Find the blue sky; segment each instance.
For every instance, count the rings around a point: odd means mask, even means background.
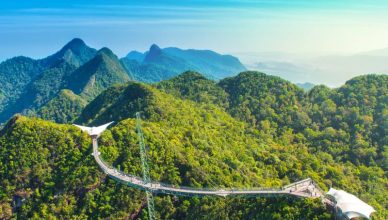
[[[346,1],[318,0],[312,1],[298,0],[294,1],[278,0],[246,0],[236,1],[232,0],[216,1],[141,1],[97,0],[91,1],[22,0],[2,2],[0,8],[0,60],[19,55],[24,55],[39,58],[53,53],[74,37],[80,37],[89,45],[96,48],[107,46],[120,56],[123,56],[131,50],[146,50],[154,42],[162,47],[175,46],[185,48],[212,49],[222,53],[245,53],[274,51],[288,53],[306,53],[319,55],[330,54],[347,54],[388,47],[388,1]]]

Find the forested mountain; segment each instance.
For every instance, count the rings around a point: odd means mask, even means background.
[[[299,119],[306,116],[302,111],[301,100],[303,99],[304,91],[293,84],[276,76],[271,76],[258,72],[243,72],[237,76],[221,80],[218,85],[224,89],[228,93],[229,105],[228,111],[231,115],[249,123],[260,130],[267,127],[273,130],[268,133],[275,133],[272,135],[279,135],[285,132],[289,132],[288,128],[292,128],[304,126],[304,122]]]
[[[48,66],[50,66],[54,65],[59,61],[66,60],[66,62],[77,67],[81,66],[87,62],[95,56],[97,52],[97,50],[86,45],[84,41],[78,38],[75,38],[65,45],[61,50],[54,54],[40,61],[43,63]]]
[[[185,71],[196,71],[200,72],[209,78],[218,80],[238,73],[245,70],[245,68],[236,57],[228,55],[221,55],[209,50],[195,50],[191,49],[187,50],[183,50],[178,48],[172,47],[161,49],[155,44],[150,47],[149,51],[142,53],[135,51],[131,51],[126,57],[121,59],[123,65],[127,68],[128,72],[132,73],[136,80],[146,82],[158,82],[176,76]]]
[[[224,108],[228,107],[228,95],[225,90],[220,87],[213,81],[206,78],[198,72],[193,72],[189,71],[183,73],[178,76],[168,80],[163,81],[155,85],[157,88],[162,90],[177,97],[188,99],[198,102],[203,103],[212,103]]]
[[[68,78],[66,83],[66,87],[78,94],[82,97],[89,101],[96,97],[98,95],[104,90],[113,85],[119,83],[123,83],[130,80],[130,78],[127,73],[122,66],[119,60],[116,55],[114,55],[112,51],[107,48],[102,48],[93,59],[88,62],[84,65],[79,68],[71,74]]]
[[[311,127],[304,130],[305,135],[309,137],[310,142],[312,146],[335,155],[338,160],[350,161],[356,164],[379,165],[386,168],[387,161],[388,131],[387,123],[388,105],[388,75],[367,75],[357,77],[350,80],[343,86],[335,90],[331,90],[322,86],[314,88],[308,93],[308,98],[310,102],[306,108],[306,112],[310,115],[313,123]]]
[[[229,102],[214,102],[228,111],[232,116],[248,123],[259,130],[265,133],[267,138],[275,140],[280,143],[287,144],[293,143],[306,144],[312,149],[328,152],[338,161],[350,161],[356,164],[372,165],[377,163],[382,167],[386,167],[388,139],[387,121],[388,101],[388,75],[367,75],[354,78],[338,89],[333,89],[323,86],[317,86],[306,93],[293,84],[278,77],[272,76],[257,72],[243,72],[237,76],[221,80],[217,85],[212,83],[212,91],[218,86],[224,89],[226,95],[220,93],[215,96],[206,89],[201,90],[196,88],[206,88],[210,83],[194,79],[190,74],[177,77],[161,83],[160,88],[168,87],[164,90],[178,96],[201,102],[207,98],[211,100],[219,96],[219,100],[224,100],[226,96]],[[190,88],[182,87],[182,82],[191,80]],[[195,96],[191,95],[190,89],[198,92]]]
[[[153,85],[132,82],[113,86],[99,95],[85,107],[77,122],[94,125],[114,120],[118,123],[100,138],[102,157],[108,162],[128,173],[141,176],[141,170],[134,115],[137,111],[141,112],[148,151],[152,179],[172,184],[202,188],[235,187],[278,186],[311,176],[325,191],[331,186],[354,193],[376,209],[375,219],[385,219],[388,215],[386,209],[388,194],[386,187],[388,179],[385,173],[387,156],[386,124],[385,115],[387,107],[386,75],[371,75],[354,78],[338,89],[317,86],[307,94],[294,85],[282,79],[256,72],[246,72],[216,83],[194,72],[187,72],[170,80]],[[0,134],[0,191],[0,209],[5,217],[14,216],[21,218],[48,218],[60,216],[64,218],[129,218],[131,214],[147,219],[144,203],[145,193],[123,185],[105,176],[90,156],[91,148],[90,137],[71,126],[55,124],[36,119],[15,117],[7,124]],[[332,214],[324,208],[319,200],[288,198],[190,198],[158,195],[155,200],[158,219],[329,219]],[[350,149],[377,153],[366,158],[353,155]],[[342,140],[341,137],[352,137],[354,131],[357,137],[369,145],[354,145],[351,138]],[[297,113],[303,115],[304,122],[294,122]],[[358,107],[358,113],[341,112],[341,106],[349,111]],[[340,146],[334,144],[341,140],[341,152],[334,151]],[[368,117],[368,127],[359,121]],[[62,91],[63,96],[75,96],[67,91]],[[251,112],[244,116],[241,112]],[[356,116],[355,120],[347,119]]]
[[[0,108],[0,122],[3,122],[16,113],[20,113],[30,115],[34,115],[39,111],[42,106],[47,104],[52,99],[62,99],[63,97],[57,97],[62,89],[68,89],[79,96],[86,101],[90,101],[102,91],[116,83],[123,83],[131,79],[118,59],[109,49],[105,48],[98,51],[89,47],[81,39],[73,39],[58,52],[46,58],[39,60],[35,60],[28,58],[15,58],[0,64],[0,68],[3,67],[4,76],[2,79],[0,70],[0,80],[4,80],[5,86],[3,89],[2,108]],[[8,74],[14,76],[13,78],[6,77]],[[53,105],[47,105],[44,111],[48,111],[47,107]],[[63,118],[57,122],[69,122],[67,121],[62,121]],[[12,92],[13,87],[17,92]],[[52,102],[58,103],[57,100]],[[59,113],[63,115],[67,113]],[[61,110],[57,108],[56,111]]]
[[[149,156],[152,179],[172,184],[202,188],[279,186],[308,177],[312,178],[325,190],[332,186],[355,194],[378,210],[373,216],[377,219],[388,219],[388,176],[388,75],[366,75],[353,78],[335,90],[322,85],[316,86],[307,91],[281,78],[254,71],[247,71],[217,82],[211,79],[230,75],[239,69],[237,59],[207,51],[183,50],[175,48],[162,49],[154,44],[147,53],[132,52],[120,60],[108,47],[97,50],[90,48],[81,39],[74,39],[53,55],[39,60],[22,57],[12,58],[0,64],[0,121],[7,121],[15,112],[61,123],[76,123],[88,125],[97,125],[111,121],[117,123],[100,138],[102,156],[106,161],[128,173],[140,175],[141,171],[134,116],[139,111],[143,117],[143,125]],[[89,137],[74,127],[21,116],[13,116],[0,132],[0,219],[21,218],[45,219],[56,218],[74,218],[85,219],[138,217],[147,220],[143,192],[118,183],[104,175],[93,160]],[[189,198],[158,195],[155,201],[159,219],[330,219],[333,215],[317,200],[286,198]],[[205,75],[192,71],[181,72],[189,69],[205,71]],[[136,82],[131,79],[156,82],[152,84]]]
[[[53,82],[59,81],[54,78],[61,78],[61,74],[65,74],[62,72],[69,72],[69,66],[77,68],[95,56],[96,50],[89,47],[80,39],[75,38],[67,44],[59,51],[52,55],[42,59],[36,60],[26,57],[18,57],[12,58],[0,63],[0,82],[1,86],[0,91],[1,96],[0,99],[0,122],[1,122],[9,118],[16,110],[12,109],[21,104],[17,101],[21,95],[26,94],[30,83],[33,83],[38,77],[46,81],[45,83],[55,80]],[[44,74],[49,75],[46,80]]]
[[[31,110],[31,106],[39,106],[45,103],[57,93],[62,85],[63,77],[73,71],[79,66],[83,64],[95,55],[96,50],[89,47],[80,39],[73,39],[59,51],[52,55],[42,59],[36,60],[24,57],[18,57],[10,59],[0,64],[0,82],[3,86],[1,88],[4,97],[0,103],[0,122],[3,122],[16,113],[26,113]]]
[[[218,85],[226,90],[229,104],[222,104],[231,115],[250,124],[260,131],[262,139],[273,140],[283,145],[300,145],[307,146],[310,153],[318,154],[327,153],[336,163],[345,164],[351,163],[360,168],[359,172],[362,173],[367,194],[374,194],[368,191],[383,182],[388,183],[383,170],[387,170],[388,152],[388,98],[388,75],[367,75],[354,78],[338,89],[333,89],[323,86],[317,86],[307,93],[288,82],[279,78],[256,72],[245,72],[237,76],[220,81]],[[195,101],[208,100],[195,98],[203,96],[212,99],[212,95],[208,93],[207,89],[195,89],[204,87],[209,84],[194,79],[189,74],[186,79],[191,79],[193,87],[186,88],[180,83],[185,81],[185,75],[175,78],[161,83],[169,86],[164,90],[176,96],[190,99]],[[189,94],[190,88],[195,90],[199,93],[194,96]],[[380,184],[380,192],[386,191]],[[339,173],[329,175],[331,179]],[[376,178],[377,175],[383,178]],[[374,195],[378,197],[378,192]]]

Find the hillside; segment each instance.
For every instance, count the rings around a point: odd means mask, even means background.
[[[120,60],[129,72],[133,74],[134,78],[139,81],[148,82],[158,82],[176,76],[181,73],[187,71],[195,71],[200,72],[210,79],[221,79],[228,76],[234,75],[246,69],[237,58],[229,55],[221,55],[209,50],[184,50],[177,48],[167,48],[161,49],[155,44],[150,47],[149,51],[142,53],[136,51],[132,51],[125,57]]]
[[[76,67],[70,64],[65,61],[59,62],[53,66],[44,70],[37,76],[26,85],[23,88],[20,94],[13,102],[9,102],[0,114],[0,121],[4,122],[10,117],[16,113],[28,114],[46,103],[57,94],[62,87],[66,76],[70,73],[76,69]]]
[[[249,123],[260,130],[267,130],[269,135],[280,136],[285,133],[289,132],[288,128],[297,129],[305,126],[308,121],[300,120],[307,117],[302,110],[301,102],[304,94],[303,90],[290,82],[282,79],[279,77],[267,75],[263,73],[250,71],[252,72],[244,72],[234,77],[227,78],[220,81],[218,85],[228,93],[229,105],[228,112],[233,116]]]
[[[15,57],[0,63],[0,79],[1,85],[0,91],[2,95],[2,99],[0,99],[0,113],[10,103],[14,102],[20,95],[27,84],[31,82],[44,68],[40,63],[30,58],[24,57]]]
[[[229,114],[238,119],[246,122],[266,134],[266,138],[280,141],[286,144],[294,141],[286,139],[295,131],[299,131],[311,125],[311,120],[309,116],[305,111],[305,103],[307,102],[305,98],[306,93],[301,89],[290,82],[275,76],[267,75],[263,73],[251,71],[241,73],[234,77],[225,78],[217,83],[195,73],[185,73],[169,80],[163,81],[155,86],[177,97],[188,99],[201,103],[212,103],[224,108]]]
[[[101,114],[114,103],[118,100],[125,89],[125,85],[114,85],[103,92],[92,101],[84,108],[79,116],[76,121],[76,123],[84,123],[89,124],[97,117]]]
[[[311,128],[306,128],[304,132],[310,140],[311,145],[316,149],[320,149],[329,153],[336,157],[337,160],[350,161],[356,164],[364,164],[373,165],[377,163],[382,167],[386,168],[388,135],[387,119],[388,111],[388,75],[366,75],[357,77],[347,81],[345,85],[335,90],[331,90],[322,86],[313,88],[308,94],[307,97],[311,103],[306,106],[306,111],[310,116],[314,124]]]
[[[288,82],[277,77],[270,76],[257,72],[246,72],[234,77],[220,81],[219,85],[225,89],[229,101],[227,111],[232,115],[254,126],[259,130],[261,139],[272,140],[287,146],[292,145],[307,146],[311,154],[327,153],[337,163],[353,164],[360,169],[360,173],[380,172],[387,169],[387,138],[388,133],[386,120],[388,104],[387,93],[388,77],[384,75],[369,75],[361,76],[351,79],[343,86],[335,90],[324,86],[317,86],[307,93],[303,93],[300,89]],[[203,86],[207,84],[196,85],[200,82],[196,79],[193,87],[182,89],[182,83],[185,79],[172,79],[161,83],[169,86],[166,91],[176,96],[202,102],[186,92]],[[369,194],[371,189],[376,186],[374,178],[363,176],[364,192]],[[387,191],[381,188],[374,195]],[[208,94],[203,90],[197,90],[199,94]],[[384,176],[382,181],[388,181]],[[186,78],[182,74],[181,78]],[[368,171],[364,168],[368,167]]]
[[[356,161],[361,155],[354,156],[354,152],[344,151],[350,157],[354,159],[348,163],[349,160],[341,160],[338,153],[327,151],[330,149],[337,149],[329,147],[323,148],[317,150],[313,146],[317,138],[320,140],[327,140],[321,143],[328,143],[333,139],[325,139],[326,135],[318,136],[310,136],[309,129],[303,129],[299,132],[290,128],[294,124],[287,125],[289,129],[274,127],[271,125],[278,125],[276,120],[279,116],[275,114],[273,119],[269,118],[264,119],[262,125],[264,127],[258,130],[257,138],[263,141],[265,140],[271,142],[275,140],[285,146],[291,151],[303,146],[307,154],[316,155],[316,159],[309,158],[319,164],[324,164],[329,161],[334,164],[341,166],[343,168],[330,168],[329,174],[326,169],[322,174],[327,179],[326,186],[333,184],[333,186],[362,194],[369,195],[373,197],[385,192],[383,185],[387,180],[383,175],[382,168],[383,170],[385,165],[379,162],[387,160],[383,145],[377,145],[370,148],[382,153],[371,158],[380,164],[374,165],[367,163],[363,165]],[[126,89],[122,88],[124,96],[120,96],[116,101],[111,102],[109,100],[107,105],[102,104],[104,111],[99,112],[98,116],[86,121],[99,123],[112,120],[120,120],[122,116],[127,117],[133,117],[134,112],[147,106],[146,103],[165,103],[166,107],[147,107],[148,110],[143,114],[148,115],[153,115],[155,111],[157,116],[164,113],[163,109],[174,109],[182,114],[190,115],[189,111],[184,113],[181,109],[182,104],[173,105],[174,101],[165,101],[161,98],[156,99],[151,97],[158,97],[154,91],[145,89],[145,87],[138,84],[131,84]],[[361,172],[358,177],[350,177],[354,182],[357,178],[361,181],[357,184],[344,184],[345,178],[338,176],[344,169],[353,169],[357,172]],[[304,100],[300,106],[301,113],[308,120],[312,120],[304,111],[305,105]],[[378,178],[374,180],[366,176],[365,173],[373,173]],[[342,146],[348,146],[353,143],[344,141]],[[267,98],[274,98],[272,94],[267,94]],[[323,133],[328,131],[332,128],[324,128]],[[201,102],[199,106],[209,106]],[[188,109],[196,109],[199,107],[188,107]],[[311,166],[317,171],[316,164]],[[362,148],[357,147],[353,150],[361,150]],[[263,82],[264,82],[265,76],[261,74]],[[310,163],[303,160],[303,164]],[[167,120],[165,117],[159,120]],[[178,127],[175,124],[170,127]],[[191,74],[183,75],[184,76],[191,76]],[[249,73],[254,75],[259,73]],[[271,76],[269,79],[275,80]],[[284,114],[284,112],[279,112],[279,114]],[[115,109],[121,109],[116,112]],[[298,121],[297,125],[302,123]],[[292,172],[300,172],[295,170]],[[373,184],[373,188],[369,187]],[[300,153],[301,156],[305,153]]]
[[[0,189],[2,214],[6,217],[12,214],[11,205],[13,200],[17,205],[14,215],[20,218],[50,218],[56,216],[67,218],[122,218],[134,213],[139,209],[144,198],[144,193],[106,178],[98,168],[90,155],[90,139],[73,126],[58,125],[38,120],[31,120],[23,117],[14,119],[0,135],[0,149],[0,182],[3,187]],[[222,144],[212,143],[209,138],[206,143],[194,138],[203,132],[199,128],[207,125],[200,123],[200,127],[175,133],[171,128],[163,132],[169,124],[150,122],[144,124],[148,144],[152,151],[150,159],[155,162],[151,169],[153,178],[176,184],[185,184],[197,186],[216,186],[220,184],[246,185],[259,183],[254,182],[255,177],[259,172],[248,166],[254,162],[247,156],[240,155],[237,150],[253,151],[241,145],[234,145],[248,136],[234,137],[230,145],[241,146],[239,149],[229,148],[219,151]],[[222,218],[228,216],[239,218],[250,216],[278,217],[293,216],[297,219],[308,206],[309,216],[329,217],[323,211],[319,201],[306,201],[294,199],[232,199],[210,198],[175,198],[168,196],[157,196],[156,205],[159,219],[177,219],[184,218],[193,219]],[[128,120],[121,123],[111,131],[104,135],[102,151],[106,159],[130,173],[140,173],[137,146],[134,140],[136,136],[133,129],[134,121]],[[234,131],[229,128],[210,128],[219,120],[210,116],[208,131],[219,131],[211,135],[224,135],[223,131]],[[276,181],[272,183],[268,180],[261,178],[256,180],[266,184],[280,184]],[[121,142],[123,137],[132,143],[129,148]],[[217,146],[212,152],[213,156],[209,158],[209,150]],[[176,139],[183,138],[181,143],[176,146]],[[198,155],[206,157],[197,162]],[[139,215],[145,218],[146,214],[143,210]],[[193,138],[187,137],[191,130]],[[156,138],[150,134],[160,135]],[[264,156],[270,152],[263,151]],[[243,160],[250,163],[244,165]],[[221,143],[228,140],[220,139]],[[240,128],[241,124],[234,128]]]
[[[97,97],[98,103],[91,103],[85,108],[98,109],[95,114],[84,120],[93,123],[112,120],[121,121],[103,136],[100,142],[102,155],[108,162],[128,173],[140,175],[141,169],[133,116],[136,111],[141,111],[144,117],[143,129],[145,134],[151,165],[151,175],[154,180],[180,185],[210,188],[224,186],[244,187],[257,186],[277,186],[306,177],[311,176],[325,188],[331,185],[356,193],[380,211],[379,216],[383,216],[382,207],[378,204],[384,204],[385,198],[377,195],[384,195],[384,185],[387,181],[381,168],[337,163],[329,155],[322,152],[310,154],[308,147],[299,144],[283,146],[261,138],[261,132],[251,129],[249,125],[234,119],[224,111],[212,105],[179,99],[148,85],[131,82],[125,86],[116,86]],[[1,174],[2,184],[8,185],[9,180],[15,187],[3,192],[4,198],[11,199],[14,194],[25,196],[26,201],[16,214],[20,216],[34,216],[47,219],[50,215],[79,216],[85,218],[125,217],[139,208],[144,197],[144,193],[104,178],[90,155],[90,142],[84,133],[79,138],[80,132],[71,126],[60,126],[42,121],[16,117],[2,132],[0,139],[2,155],[10,155],[16,148],[20,152],[14,156],[11,164],[9,157],[1,157],[3,166],[0,170],[8,170]],[[330,218],[330,214],[322,208],[319,201],[280,198],[276,199],[247,199],[191,198],[163,196],[157,196],[156,207],[160,218],[177,219],[185,218],[192,219],[223,218],[253,218],[257,219],[296,218]],[[29,152],[29,146],[34,146],[36,152],[47,156],[40,157],[40,163],[55,166],[43,175],[36,167],[27,172],[27,167],[34,167],[38,160],[33,155],[26,159],[23,152]],[[366,171],[376,178],[374,188],[365,188],[369,183]],[[23,178],[34,178],[38,180],[25,187]],[[63,188],[63,184],[69,185],[58,194],[54,193]],[[62,202],[65,198],[71,202],[66,205]],[[24,139],[34,141],[26,145]],[[5,202],[2,206],[7,208],[10,203]],[[58,141],[59,136],[68,141]],[[76,162],[78,158],[82,158],[83,163]],[[66,170],[75,170],[65,175]],[[56,208],[50,209],[43,208],[48,206]],[[30,173],[22,178],[24,172]],[[147,215],[143,210],[141,216]]]
[[[70,90],[65,89],[60,91],[58,95],[43,106],[37,111],[35,116],[47,120],[54,121],[58,123],[70,123],[74,121],[80,114],[86,105],[88,103],[83,99],[75,94]]]
[[[217,84],[193,78],[191,74],[184,74],[176,78],[160,83],[159,87],[175,96],[189,99],[199,102],[206,102],[217,97],[223,101],[225,96],[228,102],[212,102],[222,107],[227,106],[226,111],[236,118],[252,125],[262,133],[262,138],[273,140],[283,144],[299,143],[308,145],[312,151],[323,151],[329,153],[338,161],[350,161],[357,165],[361,163],[371,165],[377,163],[381,167],[386,167],[386,146],[388,142],[386,138],[388,133],[386,119],[388,104],[387,95],[388,75],[367,75],[354,78],[338,89],[333,89],[323,86],[316,86],[306,93],[293,84],[278,77],[268,75],[258,72],[243,72],[236,76],[224,79]],[[219,88],[223,88],[227,95],[212,95],[212,91],[218,91]],[[203,100],[198,97],[209,97]]]
[[[9,219],[12,215],[17,218],[30,219],[54,218],[60,216],[64,218],[93,218],[93,215],[112,216],[114,211],[122,215],[125,211],[132,212],[141,202],[141,194],[134,195],[134,190],[123,186],[117,185],[111,180],[105,178],[101,171],[97,169],[90,154],[90,138],[80,132],[77,128],[67,125],[59,125],[39,120],[33,120],[22,117],[12,119],[1,133],[0,138],[0,185],[0,218]],[[130,199],[115,193],[117,189],[127,195],[133,195]],[[114,202],[117,210],[113,210],[109,203]],[[119,206],[119,201],[124,202]],[[113,194],[117,195],[110,198]]]
[[[387,94],[381,89],[384,77],[372,75],[351,80],[342,89],[334,90],[322,87],[323,92],[316,93],[317,86],[307,96],[316,97],[308,102],[298,95],[301,90],[280,79],[253,72],[244,73],[220,83],[222,87],[196,73],[189,72],[154,86],[133,82],[109,88],[86,106],[77,122],[96,125],[113,120],[119,123],[101,136],[100,141],[102,156],[108,162],[128,173],[140,175],[141,171],[135,126],[134,113],[140,111],[144,117],[143,128],[147,144],[152,179],[172,184],[204,188],[233,187],[278,186],[310,176],[325,189],[331,186],[354,193],[377,209],[376,218],[383,219],[387,214],[384,208],[388,198],[385,186],[388,181],[384,173],[384,164],[359,163],[352,160],[341,160],[327,148],[317,148],[312,138],[304,133],[268,133],[272,125],[278,123],[276,115],[285,113],[278,111],[260,121],[267,121],[270,125],[261,129],[255,129],[252,124],[239,121],[226,112],[240,104],[238,97],[246,94],[246,100],[260,97],[271,100],[283,100],[280,105],[297,105],[303,110],[315,102],[321,101],[338,92],[344,93],[360,87],[370,88],[367,95]],[[4,186],[0,192],[0,205],[9,215],[13,200],[22,206],[16,209],[15,215],[22,217],[48,218],[54,216],[89,218],[124,218],[140,208],[140,215],[146,218],[146,211],[141,209],[144,193],[123,185],[105,177],[97,167],[90,155],[90,139],[72,126],[62,126],[35,119],[19,117],[10,121],[0,133],[0,184]],[[156,198],[156,209],[160,219],[212,219],[235,218],[273,219],[330,218],[330,213],[324,210],[319,201],[303,200],[291,198],[245,198],[193,198],[161,196]],[[233,85],[241,90],[225,95],[230,105],[219,109],[213,99],[202,99],[196,93],[213,97],[230,90]],[[284,101],[283,96],[294,98],[295,103]],[[263,83],[274,83],[269,90]],[[30,154],[31,146],[39,157]],[[73,97],[68,91],[62,91],[63,95]],[[369,101],[371,108],[378,106]],[[257,84],[255,78],[260,79],[261,84]],[[385,153],[379,156],[385,160]],[[188,80],[194,82],[187,85]]]

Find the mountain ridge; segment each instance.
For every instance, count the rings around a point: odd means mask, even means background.
[[[127,56],[120,59],[108,48],[104,47],[99,50],[89,47],[81,38],[74,38],[53,54],[41,59],[35,59],[24,57],[15,57],[0,63],[0,82],[4,85],[0,90],[0,123],[5,121],[14,114],[18,113],[34,115],[39,108],[44,105],[57,95],[61,89],[69,89],[89,102],[103,90],[116,83],[123,83],[129,80],[138,80],[148,82],[156,82],[173,77],[187,70],[202,70],[209,78],[219,78],[222,74],[226,75],[237,74],[239,70],[245,69],[237,59],[230,56],[221,55],[211,51],[199,50],[181,50],[177,48],[160,49],[156,44],[151,45],[150,50],[144,53],[136,52],[129,52]]]
[[[97,51],[97,50],[86,45],[86,44],[82,39],[78,38],[74,38],[64,46],[57,52],[52,55],[49,56],[40,60],[40,62],[42,62],[46,65],[50,66],[63,59],[64,59],[69,63],[73,64],[73,65],[78,67],[82,65],[88,61],[93,57],[94,57]]]
[[[125,71],[116,55],[108,48],[103,48],[99,50],[94,58],[86,63],[70,75],[68,80],[67,87],[88,100],[92,99],[99,94],[102,90],[106,89],[116,83],[123,83],[130,80],[128,73]]]
[[[170,47],[161,49],[157,44],[152,44],[149,50],[143,53],[136,51],[129,52],[127,56],[121,59],[128,71],[133,73],[136,80],[147,82],[158,82],[176,76],[185,71],[195,71],[200,72],[209,78],[218,80],[227,76],[234,75],[246,69],[237,58],[230,55],[222,55],[209,50],[199,50],[189,49],[185,50],[174,47]],[[150,73],[144,77],[144,72]]]

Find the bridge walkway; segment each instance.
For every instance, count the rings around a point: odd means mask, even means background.
[[[311,178],[309,178],[278,188],[263,188],[241,189],[204,189],[185,187],[178,187],[171,185],[158,182],[145,183],[142,178],[124,173],[108,165],[101,159],[98,147],[97,135],[92,136],[93,146],[93,155],[100,168],[108,175],[114,179],[130,186],[145,190],[151,191],[154,193],[158,193],[176,195],[199,196],[219,196],[223,197],[230,196],[255,196],[253,197],[261,196],[265,197],[284,196],[291,196],[309,198],[323,198],[324,193]]]

